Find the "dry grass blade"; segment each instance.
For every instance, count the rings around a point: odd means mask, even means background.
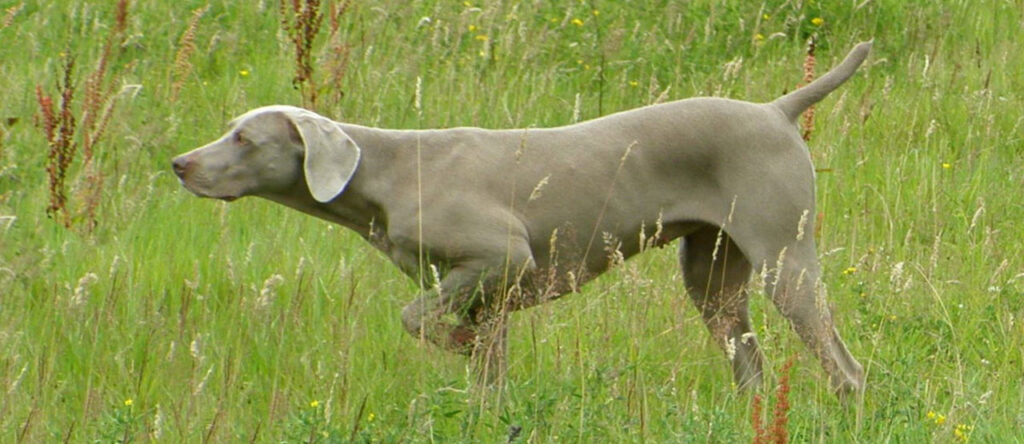
[[[206,6],[193,10],[192,15],[185,30],[179,39],[178,43],[178,47],[172,69],[173,71],[173,81],[171,85],[171,101],[176,102],[180,91],[193,68],[190,59],[196,50],[194,41],[199,21],[204,14],[209,10],[210,6],[208,3]]]
[[[22,2],[17,5],[9,7],[5,11],[3,20],[0,23],[0,30],[4,29],[10,26],[13,22],[14,18],[24,7],[24,3]]]

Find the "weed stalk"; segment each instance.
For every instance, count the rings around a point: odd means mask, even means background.
[[[784,364],[780,370],[781,374],[778,385],[775,390],[775,402],[772,414],[772,422],[768,428],[763,422],[763,400],[759,393],[754,396],[751,419],[754,432],[753,444],[788,444],[788,412],[791,406],[789,401],[790,383],[790,372],[797,356],[793,354]]]
[[[295,49],[295,75],[292,81],[293,87],[299,90],[305,107],[315,108],[317,99],[317,92],[312,80],[313,76],[312,51],[314,42],[323,20],[323,15],[320,11],[320,0],[281,0],[280,7],[282,27],[286,32]]]
[[[39,84],[36,88],[36,96],[40,111],[38,119],[49,147],[48,160],[46,168],[49,180],[50,197],[46,212],[48,216],[54,219],[67,228],[71,227],[71,220],[66,208],[66,199],[65,181],[68,169],[77,150],[77,145],[73,137],[76,127],[76,119],[71,108],[75,90],[72,80],[76,57],[69,53],[63,59],[62,76],[57,83],[60,99],[59,108],[55,109],[53,97],[44,92]]]
[[[815,79],[815,71],[816,61],[815,52],[816,44],[815,40],[812,36],[808,41],[807,52],[803,66],[803,71],[804,75],[803,80],[804,85],[810,84]],[[811,105],[803,114],[803,131],[802,136],[804,141],[809,141],[814,127],[815,105]]]
[[[95,69],[86,77],[80,115],[76,117],[74,109],[75,88],[74,83],[75,58],[70,49],[66,52],[62,69],[62,77],[56,82],[60,97],[59,109],[55,109],[53,97],[44,92],[39,84],[36,89],[36,97],[39,108],[38,119],[49,147],[47,170],[50,187],[50,200],[46,211],[48,215],[66,228],[71,229],[74,220],[68,208],[66,181],[69,169],[81,144],[82,168],[79,180],[82,185],[78,199],[81,203],[75,215],[85,221],[85,233],[92,233],[98,222],[96,212],[100,202],[104,180],[103,174],[94,161],[96,144],[104,134],[114,110],[116,76],[109,75],[109,65],[114,49],[123,46],[128,14],[128,0],[119,0],[116,7],[115,23],[107,37]]]

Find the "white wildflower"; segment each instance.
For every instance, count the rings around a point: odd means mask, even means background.
[[[193,396],[197,395],[203,391],[208,380],[208,379],[212,373],[214,367],[212,364],[208,369],[203,378],[196,386],[193,391]]]
[[[70,300],[70,305],[73,307],[77,307],[85,304],[89,296],[89,287],[93,284],[98,281],[98,276],[92,272],[88,272],[79,279]]]
[[[151,437],[155,440],[159,440],[162,436],[164,422],[164,418],[162,410],[159,404],[157,404],[156,409],[152,423],[152,428]]]
[[[194,359],[198,360],[202,360],[203,357],[202,352],[202,339],[201,335],[196,335],[194,339],[191,341],[189,349],[191,354]]]
[[[540,198],[542,194],[541,193],[542,188],[547,184],[550,177],[550,174],[540,180],[533,190],[532,190],[528,199],[528,202],[531,202],[535,200]]]
[[[805,234],[805,226],[807,225],[808,219],[809,211],[805,209],[801,215],[801,217],[798,223],[798,232],[796,238],[799,241],[803,239]]]
[[[417,75],[416,79],[414,101],[414,107],[418,113],[422,113],[422,78]]]
[[[754,339],[755,341],[756,339],[756,334],[753,332],[746,332],[741,335],[740,340],[741,338],[741,343],[745,345],[750,345]]]
[[[441,286],[441,279],[438,268],[433,264],[429,264],[429,268],[431,273],[432,279],[433,277],[432,287],[437,293],[440,297],[442,291]]]
[[[108,274],[113,277],[120,271],[121,267],[123,261],[121,255],[115,255],[111,263]]]
[[[285,279],[279,274],[274,274],[263,282],[263,285],[260,291],[260,294],[256,301],[257,308],[264,308],[270,305],[276,295],[276,289]]]

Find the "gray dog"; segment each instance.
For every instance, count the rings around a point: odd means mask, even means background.
[[[763,273],[767,294],[825,368],[834,391],[842,393],[863,389],[863,370],[839,337],[823,294],[814,238],[815,178],[809,152],[794,123],[801,113],[846,81],[869,54],[871,42],[860,43],[839,66],[812,83],[765,105],[719,98],[695,98],[653,105],[559,128],[497,130],[462,128],[439,130],[389,130],[336,122],[312,112],[288,106],[261,107],[234,119],[224,137],[173,159],[173,170],[185,187],[198,196],[230,201],[243,196],[256,195],[355,230],[425,289],[402,313],[405,329],[446,349],[473,355],[485,376],[500,376],[504,370],[506,314],[574,291],[615,264],[646,249],[681,238],[679,256],[686,287],[714,339],[731,359],[736,383],[742,387],[760,384],[763,359],[749,321],[747,287],[753,271]]]

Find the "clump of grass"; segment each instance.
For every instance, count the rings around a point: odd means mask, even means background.
[[[178,42],[178,49],[176,53],[172,69],[173,71],[173,80],[171,86],[171,102],[177,101],[178,95],[193,67],[189,60],[194,53],[196,48],[194,41],[199,21],[211,7],[208,3],[206,6],[198,8],[192,11],[192,15],[187,25]]]
[[[118,442],[125,443],[133,441],[137,431],[142,425],[143,415],[136,411],[134,400],[129,398],[124,400],[121,405],[115,407],[112,412],[107,413],[103,419],[103,423],[99,432],[102,438],[96,441],[109,442]]]
[[[165,161],[207,135],[219,134],[224,115],[235,108],[299,101],[291,81],[293,48],[281,30],[274,0],[207,10],[194,37],[193,65],[175,104],[167,106],[178,44],[193,9],[212,2],[132,2],[128,42],[142,25],[146,52],[134,57],[149,70],[122,69],[121,48],[113,46],[109,71],[160,92],[125,114],[124,102],[96,147],[96,165],[106,174],[98,232],[116,222],[117,235],[86,243],[49,222],[37,227],[48,199],[44,131],[11,123],[37,112],[36,96],[24,97],[19,85],[40,83],[59,115],[61,92],[54,87],[71,40],[75,56],[73,117],[80,123],[85,77],[93,69],[112,25],[115,2],[28,2],[1,34],[19,42],[4,48],[4,61],[23,68],[0,77],[5,107],[0,126],[8,134],[0,154],[0,429],[19,442],[122,440],[126,435],[113,417],[127,396],[135,397],[129,441],[504,442],[519,425],[518,441],[751,441],[750,408],[723,383],[731,376],[714,347],[707,347],[700,315],[686,301],[673,248],[653,249],[580,289],[575,280],[538,277],[581,292],[507,317],[510,362],[506,383],[491,391],[468,389],[467,360],[407,341],[396,312],[414,295],[416,287],[358,237],[327,223],[254,200],[230,204],[193,200],[175,183]],[[568,124],[576,96],[581,118],[593,117],[601,100],[596,85],[599,51],[605,52],[604,113],[719,90],[741,99],[765,99],[796,83],[772,64],[803,62],[807,38],[818,29],[816,50],[832,59],[847,48],[828,43],[875,37],[876,67],[861,72],[825,103],[831,118],[815,123],[813,140],[830,141],[815,152],[827,156],[832,173],[819,176],[816,232],[824,275],[854,354],[876,367],[861,414],[831,403],[825,378],[792,379],[787,427],[793,441],[1012,441],[1019,435],[1020,360],[1004,350],[1023,350],[1021,224],[1015,191],[1022,169],[1012,68],[1022,65],[1022,54],[1010,45],[1018,14],[1006,1],[970,8],[954,1],[886,9],[870,1],[861,8],[837,7],[836,2],[791,2],[758,10],[740,2],[701,0],[660,9],[600,1],[603,45],[592,46],[596,24],[582,5],[548,2],[530,9],[514,2],[384,2],[360,9],[356,3],[339,19],[338,37],[353,45],[345,79],[345,114],[354,123],[392,127],[473,125],[503,128]],[[329,107],[331,2],[322,1],[323,27],[312,50],[319,109]],[[765,297],[752,298],[752,321],[767,345],[789,340],[788,326]],[[535,199],[555,198],[561,178],[516,185]],[[253,301],[268,276],[285,276],[272,303],[258,310]],[[68,208],[76,215],[81,150],[67,172]],[[775,382],[762,391],[763,429],[772,429]],[[748,49],[744,37],[759,15],[765,43]],[[720,65],[743,56],[741,72],[722,84]],[[128,145],[115,178],[108,142]],[[581,226],[558,232],[559,246],[590,234]],[[324,422],[329,435],[311,434],[297,417]],[[220,24],[207,53],[204,36],[215,11]],[[247,82],[234,82],[242,65],[262,70]],[[487,41],[463,35],[470,22],[487,31]],[[835,24],[830,35],[809,19],[823,16]],[[949,416],[941,426],[923,417],[930,409]],[[315,393],[324,407],[320,418],[307,406]],[[80,287],[85,303],[76,309],[66,304]],[[573,259],[551,247],[549,263]],[[202,92],[194,88],[198,72],[211,82]],[[302,273],[284,271],[301,259],[308,261]],[[842,224],[820,224],[821,217],[844,219]],[[38,63],[40,54],[52,55],[52,63]]]

